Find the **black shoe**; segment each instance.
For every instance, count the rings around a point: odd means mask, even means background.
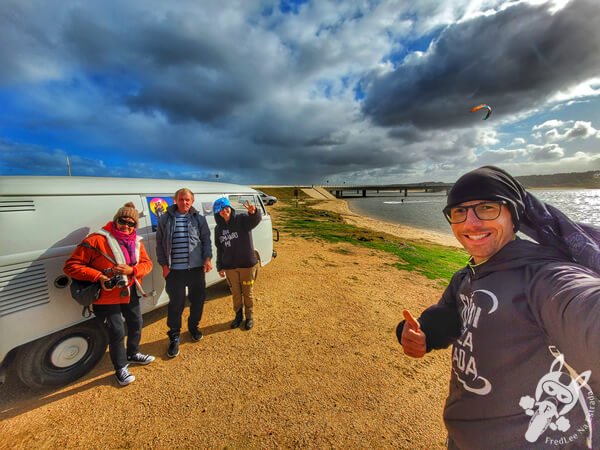
[[[195,342],[200,341],[203,337],[203,335],[201,331],[197,328],[189,331],[192,339]]]
[[[245,325],[245,329],[248,330],[252,329],[253,327],[253,318],[248,318],[246,321]]]
[[[243,320],[242,309],[240,309],[240,310],[236,312],[236,314],[235,318],[231,324],[230,327],[233,329],[238,328],[241,324]]]
[[[175,338],[170,341],[170,343],[168,348],[167,355],[168,357],[173,358],[179,355],[179,338]]]

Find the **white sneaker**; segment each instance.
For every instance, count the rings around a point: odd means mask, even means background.
[[[138,352],[133,355],[127,357],[128,364],[129,363],[134,363],[138,364],[145,365],[149,364],[155,360],[155,357],[150,355]]]
[[[121,386],[125,386],[135,381],[135,376],[134,376],[129,372],[127,367],[124,367],[124,368],[117,370],[115,374],[116,377],[118,382]]]

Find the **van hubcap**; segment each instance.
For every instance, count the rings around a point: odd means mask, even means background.
[[[62,368],[70,367],[80,361],[87,353],[89,346],[88,342],[85,338],[78,336],[74,337],[71,337],[61,342],[55,346],[50,356],[50,361],[55,367]]]

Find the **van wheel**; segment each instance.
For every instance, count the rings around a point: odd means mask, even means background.
[[[17,373],[22,382],[33,388],[64,385],[81,377],[90,371],[100,360],[105,352],[108,340],[105,330],[94,321],[88,321],[58,332],[33,342],[19,349],[16,364]]]

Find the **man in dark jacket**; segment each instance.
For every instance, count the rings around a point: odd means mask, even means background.
[[[230,328],[238,328],[243,320],[242,309],[245,309],[246,322],[244,327],[249,331],[253,326],[253,307],[254,303],[253,286],[256,278],[258,262],[252,239],[252,230],[260,223],[262,216],[255,206],[246,202],[243,206],[247,209],[248,214],[237,215],[227,198],[223,197],[215,201],[213,208],[216,223],[215,234],[215,244],[217,251],[217,269],[221,277],[226,277],[232,293],[234,310],[236,314]]]
[[[206,219],[192,206],[194,201],[194,195],[188,188],[181,188],[175,194],[175,204],[168,207],[165,213],[159,219],[156,235],[156,243],[157,261],[162,266],[163,276],[166,281],[166,290],[169,296],[167,324],[170,342],[167,353],[168,357],[176,357],[179,353],[179,342],[182,314],[185,306],[186,292],[187,286],[190,303],[190,314],[188,320],[188,329],[193,341],[199,341],[203,336],[198,326],[202,316],[205,298],[205,274],[211,270],[212,247],[210,237],[210,231]]]
[[[600,391],[600,305],[600,230],[588,225],[574,223],[558,210],[541,202],[528,192],[510,175],[498,168],[486,166],[466,174],[458,180],[449,193],[444,213],[456,237],[471,256],[468,265],[456,273],[438,303],[425,310],[417,321],[405,310],[405,320],[398,325],[397,335],[406,355],[421,358],[429,351],[453,346],[450,390],[444,412],[449,449],[515,449],[600,448],[600,405],[597,395]],[[519,228],[538,242],[518,239],[515,234]]]

